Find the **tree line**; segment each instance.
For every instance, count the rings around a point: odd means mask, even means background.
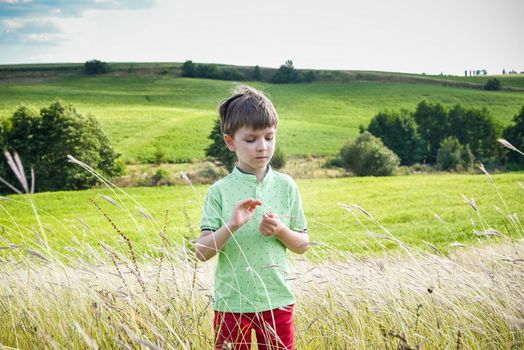
[[[518,149],[524,148],[524,106],[512,119],[512,123],[505,128],[495,121],[487,109],[470,108],[457,104],[449,108],[441,104],[422,100],[412,112],[405,109],[397,111],[383,111],[374,116],[366,128],[361,126],[360,134],[355,141],[347,143],[341,150],[339,164],[359,175],[392,175],[399,165],[411,166],[417,164],[427,164],[441,170],[467,170],[476,162],[486,164],[490,167],[504,167],[510,170],[524,169],[524,157],[503,147],[497,140],[502,137]]]
[[[252,70],[245,73],[236,68],[230,67],[220,67],[214,64],[195,63],[190,60],[186,60],[182,66],[182,77],[195,78],[202,78],[224,80],[229,80],[242,81],[246,80],[259,81],[265,81],[277,84],[294,83],[308,83],[313,82],[316,78],[313,71],[302,72],[295,68],[292,60],[288,60],[282,65],[278,69],[270,78],[266,78],[261,69],[257,64]]]

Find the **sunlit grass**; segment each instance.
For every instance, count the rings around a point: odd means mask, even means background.
[[[423,240],[435,245],[445,251],[451,242],[476,243],[477,237],[473,230],[482,231],[485,224],[507,234],[513,234],[507,221],[505,205],[497,195],[497,188],[505,198],[506,205],[521,216],[524,208],[522,204],[524,174],[519,173],[492,175],[498,187],[493,187],[485,175],[420,175],[374,178],[312,179],[298,181],[308,222],[311,240],[350,252],[360,252],[364,249],[376,250],[381,248],[372,240],[364,247],[359,242],[369,239],[368,231],[378,231],[377,227],[370,223],[365,229],[357,222],[347,219],[347,213],[340,207],[339,203],[356,203],[364,207],[403,241],[420,246],[424,246]],[[147,251],[147,243],[157,235],[151,228],[149,220],[136,208],[136,204],[121,194],[123,203],[129,210],[119,208],[103,199],[100,195],[106,195],[116,199],[114,194],[105,188],[84,191],[39,193],[34,195],[33,199],[40,211],[42,223],[49,231],[49,239],[54,249],[62,250],[71,243],[72,236],[83,242],[95,244],[102,239],[112,244],[117,244],[118,237],[107,222],[102,219],[90,200],[95,199],[111,217],[133,240],[139,251]],[[136,199],[159,223],[165,215],[165,209],[169,212],[169,230],[174,240],[180,243],[184,237],[197,238],[202,202],[208,186],[199,184],[193,188],[186,185],[167,187],[139,188],[128,188],[125,192]],[[19,195],[11,195],[8,200],[0,201],[1,209],[10,213],[16,220],[16,224],[6,215],[0,216],[0,224],[7,228],[6,236],[16,242],[22,237],[31,233],[31,228],[37,225],[34,214]],[[474,200],[479,207],[483,220],[467,205],[462,195]],[[140,229],[130,220],[130,214],[139,225]]]
[[[337,219],[368,233],[352,246],[363,247],[356,255],[328,245],[318,247],[316,241],[305,256],[291,256],[290,278],[297,298],[295,316],[297,349],[415,349],[420,348],[483,349],[518,348],[524,345],[524,314],[522,309],[524,274],[522,259],[524,252],[524,231],[519,220],[522,210],[520,203],[503,197],[505,206],[498,212],[499,199],[490,195],[487,203],[469,198],[460,205],[466,209],[483,213],[476,218],[486,224],[493,212],[507,222],[512,234],[496,231],[499,236],[495,242],[484,234],[466,246],[453,241],[446,254],[424,241],[425,237],[410,237],[413,244],[402,242],[389,225],[376,219],[386,213],[355,204],[354,196],[346,197],[345,203],[335,203],[339,198],[316,198],[325,206],[337,205],[343,214]],[[74,227],[62,238],[72,243],[66,250],[53,249],[55,232],[47,228],[17,226],[19,214],[12,212],[14,226],[3,226],[0,256],[0,345],[15,348],[32,348],[36,346],[53,349],[109,348],[190,349],[211,348],[213,343],[212,316],[212,273],[214,262],[200,263],[195,260],[190,240],[175,240],[177,233],[172,224],[176,219],[169,213],[151,218],[150,208],[139,201],[151,196],[151,190],[139,189],[134,193],[115,190],[111,197],[97,197],[101,190],[72,193],[96,201],[93,218],[112,228],[92,241],[85,224]],[[31,209],[31,200],[37,207],[37,215],[48,216],[40,206],[50,202],[52,194],[18,195],[15,200],[27,203],[26,211]],[[456,176],[443,176],[445,180],[461,184],[463,192],[471,193],[477,184],[490,194],[490,182],[475,183],[478,177],[469,176],[465,182]],[[493,177],[501,194],[509,194],[504,184],[518,186],[521,178],[501,175]],[[67,213],[72,207],[61,192],[57,197],[54,212],[60,209]],[[371,190],[365,181],[376,184],[375,179],[359,179],[358,189]],[[12,243],[10,234],[19,229],[23,239]],[[311,183],[303,182],[300,187],[311,196]],[[417,188],[416,177],[407,177],[410,187]],[[397,183],[382,187],[384,196],[394,187]],[[314,221],[323,220],[310,211],[307,216]],[[148,233],[147,238],[132,234],[132,230]],[[323,232],[311,233],[322,243]],[[403,212],[409,215],[410,209],[403,200]],[[338,238],[343,241],[352,232],[344,232]],[[427,176],[424,183],[429,184],[437,178]],[[122,242],[111,242],[111,235],[119,238]],[[193,189],[186,186],[189,198]],[[371,197],[380,197],[377,189]],[[51,249],[42,242],[49,240]],[[205,187],[195,189],[197,195]],[[5,207],[11,200],[1,202]],[[467,215],[459,219],[467,222]]]

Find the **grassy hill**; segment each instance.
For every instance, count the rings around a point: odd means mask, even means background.
[[[214,80],[178,78],[179,64],[143,64],[122,63],[113,65],[115,70],[107,76],[88,77],[78,73],[82,65],[0,66],[0,116],[7,117],[22,103],[39,108],[49,105],[53,100],[62,99],[73,104],[83,113],[90,113],[98,117],[116,149],[128,163],[151,162],[160,154],[165,162],[182,162],[204,158],[204,151],[209,142],[207,138],[215,118],[217,104],[229,95],[236,83]],[[357,135],[359,125],[367,125],[370,119],[381,110],[406,108],[412,110],[422,98],[450,106],[457,103],[473,107],[486,107],[501,124],[506,125],[524,104],[524,91],[506,91],[490,92],[461,85],[465,82],[455,76],[458,85],[450,85],[448,77],[441,77],[394,73],[339,71],[318,71],[319,81],[311,84],[277,85],[259,82],[247,82],[269,93],[280,115],[279,141],[288,155],[297,156],[315,155],[334,155],[344,143]],[[515,86],[524,85],[522,77],[509,77]],[[468,82],[481,83],[483,78],[472,77]]]

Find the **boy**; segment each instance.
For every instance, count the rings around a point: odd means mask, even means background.
[[[219,252],[218,262],[215,274],[214,307],[215,349],[251,349],[251,330],[255,331],[258,349],[294,349],[294,332],[293,309],[295,301],[287,280],[286,248],[301,255],[308,249],[309,240],[299,192],[295,182],[288,176],[272,170],[269,164],[275,149],[278,118],[275,108],[265,95],[251,87],[240,86],[234,95],[220,104],[221,131],[228,149],[236,153],[238,162],[233,171],[210,188],[205,199],[201,227],[201,234],[196,244],[196,255],[199,260],[207,261]]]

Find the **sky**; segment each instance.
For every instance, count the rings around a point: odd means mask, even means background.
[[[296,68],[364,70],[463,75],[465,70],[486,69],[489,74],[499,74],[504,70],[524,71],[524,25],[521,19],[524,14],[524,0],[324,0],[318,1],[296,0],[141,0],[124,1],[118,0],[0,0],[0,64],[32,63],[81,62],[92,59],[99,59],[108,62],[182,62],[189,59],[195,62],[217,63],[269,67],[278,67],[288,59],[292,59]]]

